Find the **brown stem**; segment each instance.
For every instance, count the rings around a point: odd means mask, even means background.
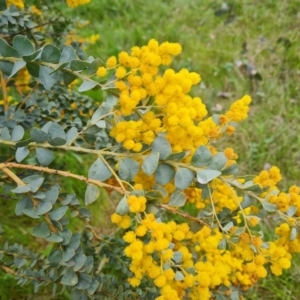
[[[7,163],[1,163],[0,165],[0,169],[1,169],[19,185],[20,185],[12,176],[16,177],[19,179],[15,174],[8,169],[6,168],[15,168],[26,169],[35,170],[40,172],[44,172],[52,174],[56,174],[61,176],[74,178],[75,179],[96,185],[100,187],[108,188],[113,189],[117,191],[122,194],[125,192],[121,189],[121,188],[110,185],[94,179],[90,179],[84,176],[75,174],[69,172],[46,168],[47,167],[36,166],[23,164],[13,163],[15,162],[11,162]],[[10,172],[9,174],[6,172]],[[23,185],[25,185],[24,182]]]
[[[4,104],[4,112],[8,110],[8,98],[7,94],[6,85],[4,78],[3,73],[4,72],[0,71],[0,80],[2,92]]]
[[[166,204],[160,204],[159,207],[163,208],[173,213],[183,216],[183,217],[191,220],[195,222],[199,223],[208,227],[211,228],[211,226],[205,222],[197,218],[193,217],[188,214],[184,212],[178,211],[177,209],[170,206]]]

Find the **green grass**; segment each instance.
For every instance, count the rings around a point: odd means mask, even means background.
[[[90,20],[90,25],[79,31],[84,36],[98,33],[102,39],[87,49],[89,54],[104,60],[122,50],[128,50],[135,45],[145,45],[152,37],[161,42],[166,40],[180,43],[183,47],[183,53],[174,61],[173,68],[178,69],[184,67],[201,74],[202,82],[198,87],[194,88],[193,93],[201,97],[211,113],[217,113],[226,110],[232,102],[245,94],[250,94],[253,100],[248,119],[241,124],[233,138],[222,141],[221,147],[232,146],[239,155],[239,163],[241,167],[241,174],[255,174],[269,165],[276,165],[281,169],[283,176],[281,187],[286,188],[290,185],[300,183],[300,124],[300,90],[299,77],[300,63],[299,0],[267,1],[233,0],[228,2],[228,10],[221,9],[224,1],[194,0],[157,0],[147,1],[137,0],[133,1],[119,0],[91,0],[90,4],[73,10],[65,8],[64,13],[74,17]],[[274,300],[297,300],[300,293],[299,281],[300,277],[299,265],[300,259],[296,258],[293,268],[280,277],[271,276],[261,281],[259,285],[249,292],[245,299],[257,300],[261,299]],[[23,289],[15,286],[14,281],[7,274],[3,277],[0,272],[0,299],[21,299]],[[11,239],[28,244],[30,234],[19,227],[19,233],[14,228],[10,230]],[[99,228],[104,228],[103,202],[95,205],[92,209],[96,211]],[[82,172],[76,159],[65,155],[61,160],[61,164],[72,165],[75,173]],[[64,188],[82,193],[84,186],[71,181]],[[13,297],[4,291],[7,286],[14,287]],[[6,216],[13,216],[13,210],[5,209]],[[257,72],[255,76],[250,77],[249,70]],[[61,1],[57,1],[56,6],[61,10]],[[13,224],[12,220],[8,224],[6,230]],[[105,209],[111,209],[108,203]]]

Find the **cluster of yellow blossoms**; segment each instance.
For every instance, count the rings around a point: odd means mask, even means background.
[[[84,5],[85,4],[90,3],[90,0],[66,0],[68,6],[72,8],[74,8],[80,5]]]
[[[118,103],[121,116],[137,115],[141,118],[125,121],[120,117],[110,134],[127,149],[139,152],[144,144],[150,145],[158,133],[166,133],[166,137],[170,143],[174,152],[189,150],[191,155],[199,145],[206,145],[209,141],[218,137],[225,131],[231,135],[234,131],[233,122],[239,122],[247,117],[248,107],[251,100],[249,96],[244,97],[233,104],[225,115],[221,115],[217,125],[212,118],[203,119],[207,114],[207,110],[200,97],[191,97],[189,93],[192,87],[200,82],[199,74],[183,69],[177,73],[171,69],[165,69],[163,74],[159,74],[159,67],[171,65],[172,57],[177,55],[182,51],[179,44],[166,42],[159,45],[157,41],[151,40],[146,47],[133,47],[130,54],[126,52],[121,52],[118,57],[109,57],[105,67],[100,67],[97,72],[98,77],[105,77],[112,68],[117,79],[114,83],[120,94]]]
[[[280,170],[273,166],[269,171],[263,171],[251,181],[229,175],[220,176],[209,181],[204,187],[193,180],[182,192],[186,199],[185,205],[180,209],[169,204],[170,196],[177,189],[173,179],[158,188],[164,190],[162,198],[154,201],[160,212],[157,216],[147,210],[148,205],[153,205],[152,199],[142,196],[131,195],[127,198],[128,214],[122,215],[112,214],[112,222],[126,230],[123,239],[129,244],[124,250],[125,255],[131,259],[130,270],[133,274],[127,281],[134,287],[139,286],[144,279],[151,280],[160,291],[157,300],[192,299],[209,300],[221,286],[228,288],[227,295],[233,290],[246,290],[270,272],[278,276],[291,266],[291,253],[300,252],[300,238],[296,231],[300,211],[300,189],[292,186],[288,193],[281,193],[276,185],[281,179]],[[233,103],[225,114],[206,117],[207,110],[201,99],[189,95],[192,87],[200,82],[200,76],[185,69],[177,72],[169,68],[172,58],[181,52],[181,45],[167,42],[160,44],[152,39],[147,46],[132,48],[130,53],[121,52],[117,58],[113,56],[108,59],[105,66],[99,68],[96,75],[114,85],[120,96],[114,112],[113,126],[110,133],[125,150],[135,152],[134,157],[140,162],[144,159],[156,137],[164,136],[171,145],[172,153],[185,151],[186,155],[173,163],[174,168],[184,167],[196,172],[200,169],[195,167],[192,162],[192,158],[198,146],[205,146],[213,157],[219,153],[210,143],[224,134],[233,135],[237,123],[247,118],[251,98],[247,95]],[[272,213],[278,217],[275,230],[276,236],[274,240],[266,240],[259,228],[261,221],[259,214],[265,205],[269,205]],[[145,174],[141,168],[130,184],[133,190],[148,191],[157,189],[155,174]],[[222,170],[236,163],[237,155],[232,148],[226,148],[222,154],[227,160]],[[182,221],[175,223],[165,211],[172,212],[190,220],[194,225]],[[243,200],[245,195],[254,200],[244,208]],[[231,219],[224,221],[222,214],[228,215]],[[246,189],[250,187],[258,187],[256,195],[252,189]],[[187,215],[185,208],[192,214]]]

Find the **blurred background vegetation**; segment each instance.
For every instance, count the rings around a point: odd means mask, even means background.
[[[226,110],[232,102],[248,93],[253,99],[248,119],[241,124],[233,137],[224,139],[218,147],[233,147],[239,156],[240,174],[254,174],[273,165],[280,167],[283,177],[281,188],[286,189],[291,185],[300,185],[300,4],[299,0],[266,1],[252,0],[211,1],[207,0],[153,0],[149,1],[137,0],[91,0],[90,4],[74,9],[68,9],[62,1],[52,1],[56,10],[75,21],[81,19],[89,21],[83,26],[77,23],[77,33],[82,37],[93,39],[93,35],[100,34],[100,39],[86,47],[87,54],[105,60],[112,55],[116,55],[122,50],[128,50],[135,45],[142,46],[152,38],[162,41],[179,42],[183,48],[182,54],[174,60],[172,67],[178,70],[184,67],[199,73],[202,78],[201,84],[193,90],[194,94],[201,97],[210,113],[219,113]],[[259,286],[248,292],[246,299],[285,300],[299,299],[300,291],[300,272],[299,267],[300,259],[296,258],[293,268],[280,277],[271,276],[260,282]],[[49,299],[33,296],[27,297],[20,287],[16,287],[14,279],[0,271],[0,299]],[[11,221],[11,233],[12,239],[27,244],[30,235],[22,229],[24,220],[18,219],[19,222]],[[75,173],[82,172],[82,166],[76,157],[68,156],[61,159],[61,163],[69,166]],[[93,209],[101,231],[105,223],[103,205],[104,201],[100,201]],[[10,204],[0,212],[0,218],[7,216],[13,219],[13,211]],[[73,189],[80,195],[85,190],[72,182],[66,184],[66,189]],[[45,0],[28,1],[28,4],[45,5]],[[102,97],[99,93],[92,92],[88,94],[96,99]],[[68,299],[66,294],[60,299]],[[105,209],[109,211],[109,204]]]

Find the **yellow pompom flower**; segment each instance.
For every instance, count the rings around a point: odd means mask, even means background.
[[[108,58],[106,62],[106,67],[109,68],[114,68],[117,64],[117,60],[115,56],[112,56]]]
[[[104,77],[105,76],[107,72],[105,67],[99,67],[96,73],[98,77],[99,76],[100,77]]]
[[[82,5],[86,4],[90,2],[90,0],[65,0],[67,1],[67,5],[72,8],[74,8],[80,5]]]

